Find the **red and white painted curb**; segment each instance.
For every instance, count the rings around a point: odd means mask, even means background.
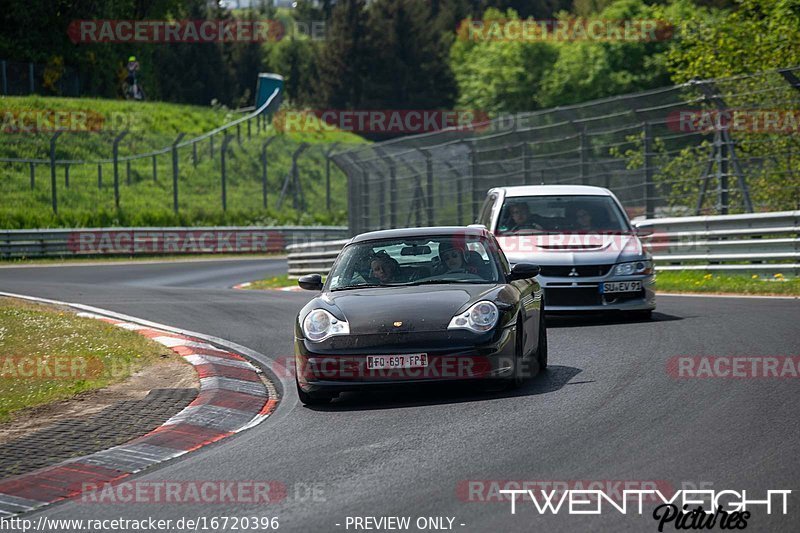
[[[153,465],[182,455],[259,424],[273,412],[277,405],[277,392],[271,384],[262,380],[258,369],[238,354],[225,350],[194,337],[89,312],[80,312],[79,316],[95,318],[144,335],[168,347],[193,365],[200,379],[200,392],[193,402],[162,425],[145,435],[118,446],[0,481],[0,517],[29,511],[80,494],[84,486],[94,486],[117,481]]]

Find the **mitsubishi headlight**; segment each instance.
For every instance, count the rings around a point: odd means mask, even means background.
[[[649,274],[653,273],[653,262],[650,260],[642,260],[640,261],[620,263],[615,266],[613,273],[618,276]]]
[[[497,324],[499,317],[499,311],[494,303],[487,301],[480,301],[471,306],[468,310],[453,317],[448,326],[448,329],[466,329],[481,333],[490,330]]]
[[[308,314],[303,321],[303,331],[307,339],[318,342],[332,336],[349,334],[349,322],[338,319],[326,310],[320,309],[315,309]]]

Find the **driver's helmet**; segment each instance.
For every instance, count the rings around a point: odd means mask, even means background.
[[[128,62],[136,62],[136,58],[135,56],[131,56],[128,58]]]

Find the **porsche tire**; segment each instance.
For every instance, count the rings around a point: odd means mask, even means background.
[[[548,354],[547,333],[544,308],[542,308],[540,312],[539,325],[539,336],[537,346],[536,358],[539,366],[539,372],[544,371],[548,365]]]

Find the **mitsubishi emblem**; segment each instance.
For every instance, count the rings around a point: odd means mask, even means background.
[[[570,272],[569,272],[568,276],[571,277],[575,277],[579,276],[579,274],[574,266]]]

